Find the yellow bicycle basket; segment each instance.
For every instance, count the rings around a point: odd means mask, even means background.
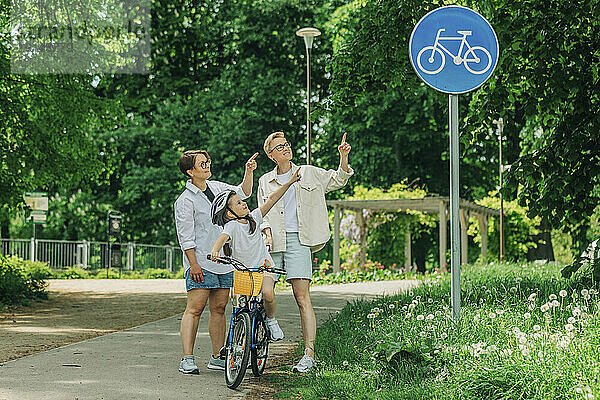
[[[233,277],[233,284],[234,294],[240,295],[257,296],[259,295],[261,291],[264,274],[261,272],[254,272],[235,270]],[[270,268],[270,263],[266,258],[262,267]]]
[[[260,272],[253,272],[234,270],[233,282],[234,294],[243,295],[254,296],[258,296],[261,291],[262,286],[262,282],[264,274]]]

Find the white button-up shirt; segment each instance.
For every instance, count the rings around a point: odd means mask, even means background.
[[[186,272],[190,267],[190,263],[185,253],[186,250],[195,248],[195,255],[200,266],[207,271],[218,274],[228,273],[233,270],[233,266],[218,263],[208,260],[206,256],[210,254],[213,244],[222,232],[222,227],[212,224],[211,217],[211,202],[202,191],[188,180],[184,191],[174,203],[174,213],[178,240],[183,253],[183,264]],[[217,181],[206,181],[207,185],[215,196],[226,190],[233,190],[243,199],[247,198],[240,185],[234,186]]]
[[[292,163],[292,175],[299,167],[301,178],[297,185],[293,185],[289,190],[296,190],[296,210],[298,218],[299,232],[299,239],[302,245],[310,246],[313,252],[320,250],[331,237],[328,214],[324,195],[329,192],[343,187],[354,173],[354,169],[350,168],[350,172],[346,172],[340,168],[336,170],[327,170],[310,165],[298,166]],[[279,252],[286,251],[286,237],[284,211],[284,202],[280,199],[264,217],[264,221],[261,225],[261,230],[270,227],[273,241],[272,252]],[[277,180],[277,168],[261,176],[257,195],[259,207],[265,202],[270,194],[282,186]]]

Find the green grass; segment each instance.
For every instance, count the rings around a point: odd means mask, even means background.
[[[452,322],[449,298],[449,276],[433,276],[407,294],[350,304],[318,329],[316,343],[318,367],[314,372],[282,383],[282,393],[296,394],[305,399],[587,399],[600,396],[600,356],[600,298],[595,288],[583,288],[575,282],[560,278],[559,266],[526,264],[490,264],[464,268],[462,276],[462,320],[456,325]],[[546,308],[551,299],[555,299],[554,305]]]

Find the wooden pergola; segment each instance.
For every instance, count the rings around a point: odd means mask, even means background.
[[[445,268],[447,264],[446,252],[447,248],[447,222],[449,218],[449,209],[450,201],[449,197],[427,197],[416,199],[363,200],[328,200],[327,205],[334,208],[334,229],[333,262],[334,271],[339,271],[340,265],[339,249],[340,245],[340,223],[342,210],[355,210],[360,231],[360,263],[366,263],[366,222],[363,216],[363,210],[392,211],[405,211],[412,210],[430,214],[439,214],[439,258],[441,268]],[[499,210],[481,206],[460,198],[459,205],[459,211],[461,238],[461,264],[466,263],[468,251],[467,231],[469,218],[474,215],[478,218],[481,237],[481,254],[483,259],[487,258],[487,245],[488,217],[501,215]],[[410,226],[406,233],[405,266],[410,267],[412,260]]]

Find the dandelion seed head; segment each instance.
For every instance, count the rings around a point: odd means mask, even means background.
[[[417,317],[418,322],[419,321],[423,321],[425,317],[423,315],[419,314]]]
[[[537,324],[533,326],[533,330],[536,331],[540,331],[541,329],[540,325],[537,325]]]
[[[563,289],[563,291],[562,289],[559,293],[559,296],[563,298],[567,296],[567,291]]]
[[[589,295],[589,293],[588,289],[582,289],[581,291],[581,295],[585,297],[585,296]]]
[[[550,294],[549,296],[549,300],[556,300],[557,298],[558,297],[554,294]]]
[[[530,319],[531,318],[531,314],[527,312],[522,316],[526,319]]]

